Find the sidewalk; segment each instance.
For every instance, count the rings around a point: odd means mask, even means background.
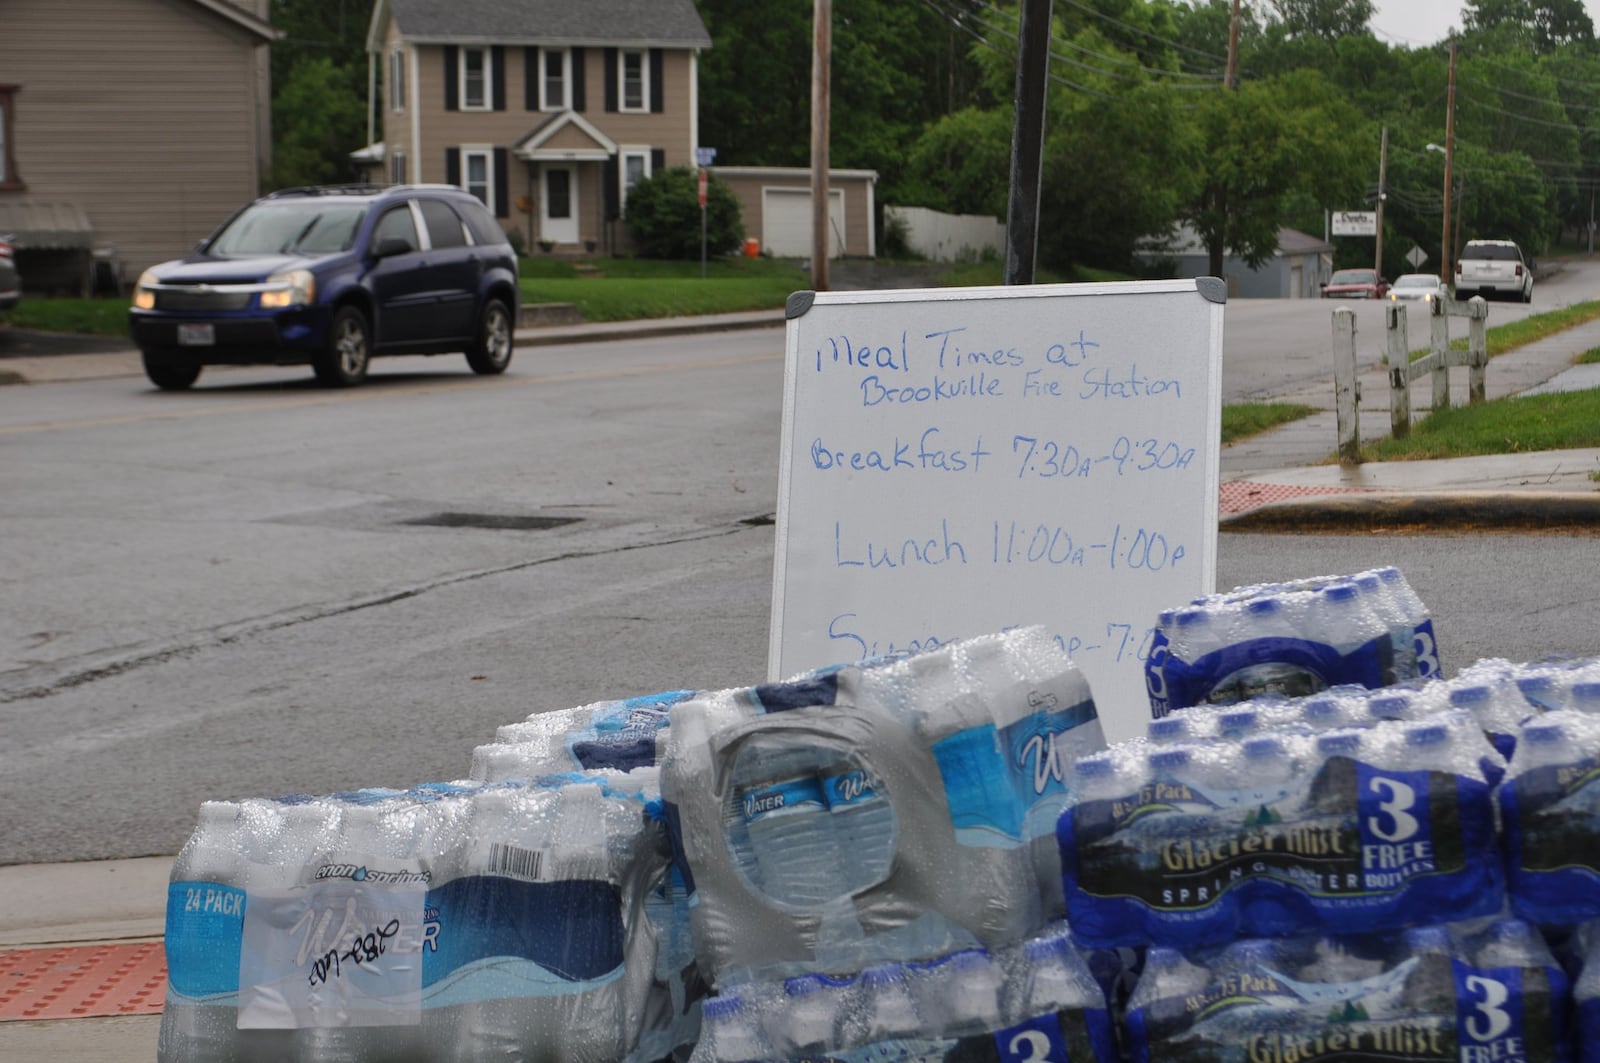
[[[155,1058],[165,966],[152,976],[164,927],[169,857],[46,866],[0,867],[0,991],[0,1058],[106,1063]],[[1388,522],[1449,521],[1453,526],[1499,524],[1528,527],[1551,521],[1600,525],[1600,484],[1589,477],[1600,470],[1600,448],[1432,461],[1373,463],[1349,469],[1330,462],[1338,443],[1331,372],[1328,382],[1277,398],[1312,406],[1320,413],[1225,448],[1220,452],[1222,525],[1229,530],[1381,525]],[[1572,367],[1574,357],[1600,345],[1599,320],[1490,360],[1487,371],[1488,398],[1546,390],[1600,387],[1600,365]],[[732,315],[518,330],[518,346],[599,341],[718,329],[780,327],[781,310]],[[103,350],[0,359],[0,384],[143,376],[136,350]],[[1378,365],[1360,373],[1360,423],[1364,442],[1388,434],[1388,374]],[[1428,384],[1420,381],[1413,389],[1412,408],[1420,417],[1430,400]],[[1466,398],[1465,369],[1451,380],[1456,402]]]

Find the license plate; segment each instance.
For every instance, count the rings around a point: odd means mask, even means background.
[[[178,324],[177,340],[180,346],[211,346],[215,344],[214,326],[209,322],[199,324]]]

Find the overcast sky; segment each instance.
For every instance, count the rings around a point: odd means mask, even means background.
[[[1461,24],[1461,12],[1466,5],[1464,0],[1374,0],[1374,15],[1370,23],[1375,35],[1391,44],[1413,47],[1430,45],[1445,37],[1452,27],[1459,28]],[[1600,0],[1585,0],[1585,6],[1592,20],[1600,27]]]

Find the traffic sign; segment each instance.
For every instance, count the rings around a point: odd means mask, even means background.
[[[716,157],[717,149],[713,147],[696,147],[696,154],[697,166],[704,167],[712,165]]]
[[[1420,267],[1430,256],[1419,247],[1415,245],[1410,252],[1406,255],[1406,260],[1414,267]]]

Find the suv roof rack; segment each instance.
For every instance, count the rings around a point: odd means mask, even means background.
[[[380,193],[390,186],[371,184],[345,184],[347,185],[303,186],[282,189],[269,193],[263,198],[270,199],[298,196],[335,195],[372,195]]]

